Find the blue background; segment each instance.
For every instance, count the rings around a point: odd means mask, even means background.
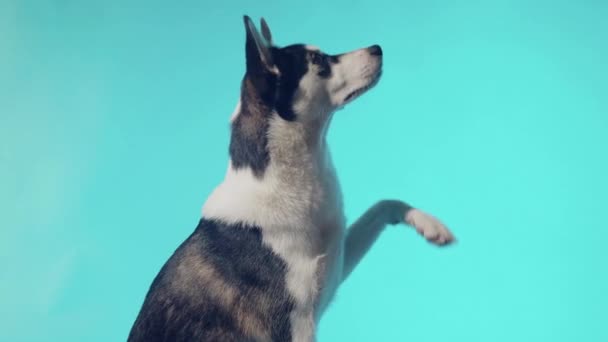
[[[385,50],[385,73],[379,86],[337,114],[329,138],[344,189],[347,215],[350,222],[381,197],[401,198],[436,215],[452,228],[460,243],[448,249],[436,249],[404,226],[389,228],[342,289],[320,325],[318,341],[608,341],[608,267],[606,208],[608,195],[608,1],[428,1],[163,1],[35,1],[1,0],[0,15],[0,341],[124,341],[152,278],[179,243],[195,228],[204,199],[224,175],[227,162],[228,120],[237,100],[244,67],[243,14],[267,18],[278,45],[302,42],[318,45],[331,54],[379,43]]]

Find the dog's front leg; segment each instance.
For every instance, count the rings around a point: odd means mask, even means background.
[[[345,244],[343,278],[344,281],[371,247],[383,229],[388,225],[392,225],[400,223],[404,223],[413,227],[429,241],[438,245],[445,245],[453,241],[454,237],[451,233],[439,220],[432,216],[401,201],[395,200],[383,200],[371,207],[355,222],[348,228]]]

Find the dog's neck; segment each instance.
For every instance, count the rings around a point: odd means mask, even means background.
[[[271,162],[274,166],[281,167],[287,167],[292,166],[301,167],[312,166],[322,161],[328,152],[328,148],[326,136],[328,122],[321,122],[319,119],[311,122],[303,122],[299,121],[291,122],[285,121],[274,115],[270,121],[268,133],[269,137],[267,148],[269,152]]]
[[[267,138],[265,149],[268,159],[262,171],[256,172],[255,168],[244,164],[236,165],[233,152],[224,181],[213,192],[203,207],[203,216],[231,222],[243,222],[266,227],[302,224],[310,219],[310,214],[324,206],[328,206],[326,202],[341,203],[339,192],[326,138],[329,119],[317,120],[286,121],[273,112],[262,112],[259,107],[249,107],[255,104],[243,98],[232,117],[233,129],[241,130],[258,129],[263,126],[267,130],[264,134]],[[233,132],[232,139],[243,139],[242,134],[251,134],[252,132]],[[233,140],[231,144],[238,145]]]

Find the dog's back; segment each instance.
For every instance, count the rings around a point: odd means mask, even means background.
[[[224,224],[213,220],[202,219],[195,231],[175,252],[162,269],[153,282],[130,334],[128,342],[183,341],[220,341],[224,342],[261,341],[291,341],[289,315],[294,305],[285,285],[286,264],[267,247],[263,245],[259,227]]]

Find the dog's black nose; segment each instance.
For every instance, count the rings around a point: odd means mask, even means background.
[[[383,53],[381,47],[378,45],[374,45],[368,48],[368,49],[371,55],[378,56],[382,56]]]

